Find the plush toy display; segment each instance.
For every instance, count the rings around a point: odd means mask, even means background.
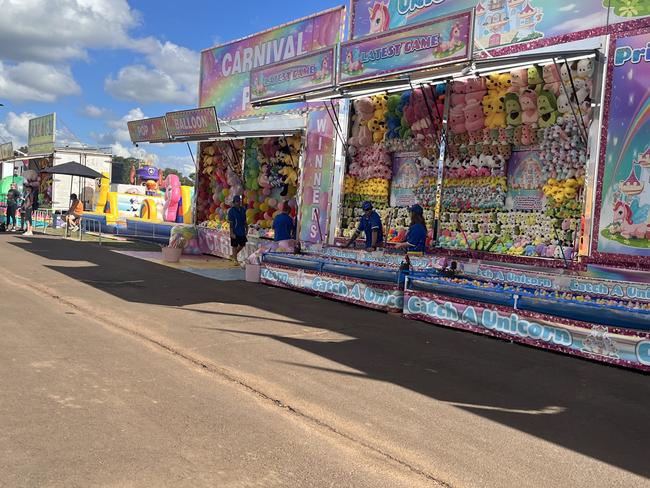
[[[344,236],[348,236],[355,230],[360,214],[359,203],[368,200],[379,211],[385,222],[396,217],[399,211],[405,211],[405,207],[389,208],[390,187],[392,178],[392,154],[397,153],[417,153],[417,170],[419,177],[416,194],[420,204],[426,207],[434,207],[436,203],[437,187],[437,172],[447,91],[445,83],[434,86],[426,85],[398,94],[382,94],[355,100],[353,104],[351,129],[348,141],[348,161],[345,179],[341,227]],[[466,117],[468,126],[479,133],[484,129],[484,117],[481,101],[486,91],[483,80],[471,83],[471,90],[464,84],[456,88],[458,92],[451,94],[464,104],[472,103],[469,111],[459,111],[457,117],[465,132]],[[401,228],[393,222],[393,230]]]
[[[235,195],[241,196],[243,205],[247,207],[246,214],[248,224],[264,229],[269,229],[283,202],[288,202],[295,217],[295,196],[297,191],[299,162],[302,143],[300,136],[274,138],[250,138],[244,142],[240,141],[205,143],[201,145],[197,206],[199,222],[209,227],[228,231],[227,212]],[[244,160],[243,171],[241,165]]]
[[[437,245],[443,248],[468,251],[481,251],[520,256],[574,260],[579,240],[588,149],[584,136],[591,122],[591,94],[594,69],[593,60],[585,59],[570,64],[538,66],[485,76],[487,92],[480,101],[485,127],[480,136],[474,133],[474,106],[468,112],[467,83],[452,89],[449,123],[451,134],[444,170],[440,227]],[[539,166],[529,166],[525,189],[535,189],[541,204],[536,210],[518,208],[510,192],[522,189],[511,182],[509,160],[521,150],[530,155]]]

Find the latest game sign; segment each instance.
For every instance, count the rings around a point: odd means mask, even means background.
[[[471,56],[472,45],[473,11],[464,11],[449,16],[435,19],[346,42],[341,45],[339,64],[339,80],[341,84],[357,82],[379,77],[435,67],[468,60]]]
[[[333,87],[335,79],[335,50],[333,47],[314,53],[303,56],[287,61],[252,70],[250,79],[251,101],[256,102],[288,97],[302,94],[312,91],[325,89]]]

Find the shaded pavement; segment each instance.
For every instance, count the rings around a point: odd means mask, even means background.
[[[350,445],[369,450],[418,474],[426,481],[440,480],[452,486],[649,486],[650,465],[646,456],[650,427],[646,412],[650,389],[649,376],[475,335],[437,327],[288,291],[241,282],[219,282],[112,252],[95,245],[38,237],[31,240],[1,236],[0,250],[7,272],[34,282],[39,294],[60,297],[85,314],[205,368],[213,374],[288,410],[302,422],[324,428]]]

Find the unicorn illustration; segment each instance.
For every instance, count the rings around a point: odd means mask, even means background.
[[[461,28],[459,23],[455,23],[452,27],[449,34],[449,38],[447,41],[443,41],[437,46],[436,51],[438,53],[444,53],[456,50],[464,44],[461,40]]]
[[[369,8],[370,20],[370,29],[369,34],[373,34],[388,31],[390,23],[389,2],[384,3],[381,1],[377,1]]]
[[[347,72],[352,73],[363,70],[363,66],[360,60],[355,61],[352,50],[347,52],[346,59],[346,68]]]
[[[320,70],[315,73],[313,79],[316,80],[322,80],[330,77],[329,68],[329,64],[328,59],[327,57],[323,57],[321,63],[321,65]]]
[[[648,239],[650,236],[650,223],[634,224],[633,221],[633,212],[629,204],[620,200],[615,203],[614,210],[614,216],[612,233],[619,233],[622,237],[627,239],[631,238],[644,239]]]

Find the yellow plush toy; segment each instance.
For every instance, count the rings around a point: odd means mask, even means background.
[[[384,118],[379,118],[375,117],[368,122],[368,127],[372,134],[373,142],[378,143],[383,142],[384,138],[387,131],[386,123]]]
[[[290,166],[285,166],[277,172],[284,177],[284,183],[293,186],[297,186],[297,182],[298,178],[296,170]]]

